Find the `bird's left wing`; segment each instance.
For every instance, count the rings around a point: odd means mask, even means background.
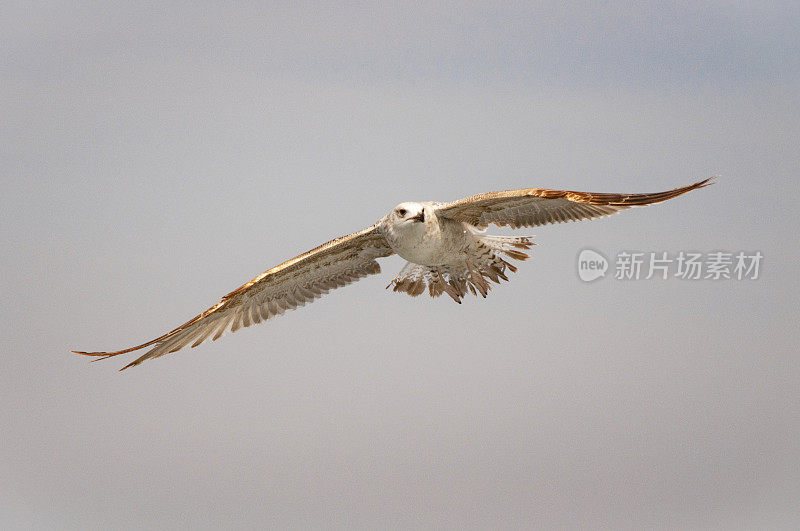
[[[467,223],[480,229],[484,229],[490,224],[515,228],[526,227],[607,216],[634,206],[643,206],[668,200],[693,190],[713,184],[713,177],[686,186],[662,192],[637,194],[596,193],[533,188],[480,194],[449,203],[440,203],[435,205],[437,216],[444,217]]]
[[[219,303],[171,331],[155,339],[134,347],[112,352],[73,352],[102,359],[149,347],[153,348],[122,369],[140,364],[144,360],[174,352],[188,346],[195,347],[209,338],[216,340],[227,330],[234,332],[240,328],[256,324],[315,300],[332,289],[346,285],[366,276],[381,272],[376,259],[394,254],[377,223],[367,229],[333,240],[270,269],[222,298]]]

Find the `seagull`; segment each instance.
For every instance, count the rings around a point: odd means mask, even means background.
[[[479,194],[453,202],[402,202],[374,224],[364,230],[332,240],[270,269],[226,295],[215,305],[174,329],[148,342],[121,350],[106,352],[71,351],[78,354],[104,359],[151,347],[148,351],[121,369],[138,365],[146,360],[175,352],[187,346],[196,347],[208,339],[217,340],[228,330],[232,332],[270,319],[313,301],[331,290],[382,271],[376,259],[396,254],[408,261],[387,287],[415,297],[427,290],[433,298],[446,294],[460,305],[467,292],[485,297],[491,289],[491,282],[509,281],[506,272],[516,272],[518,268],[503,257],[522,261],[530,257],[524,251],[534,244],[530,237],[493,236],[482,233],[491,224],[516,228],[604,217],[629,208],[662,202],[712,184],[715,176],[690,185],[659,193],[633,194],[593,193],[532,188]]]

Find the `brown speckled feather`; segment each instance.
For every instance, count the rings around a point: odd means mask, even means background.
[[[713,184],[713,177],[690,185],[663,192],[647,194],[627,194],[593,193],[533,188],[480,194],[449,203],[440,203],[436,205],[436,215],[467,223],[482,230],[491,224],[516,228],[579,220],[606,216],[634,206],[643,206],[668,200],[693,190]]]
[[[312,301],[334,288],[346,285],[368,275],[380,273],[380,266],[374,259],[393,254],[377,223],[365,230],[333,240],[268,270],[244,285],[224,296],[220,302],[164,335],[137,346],[110,352],[73,352],[102,359],[150,347],[149,351],[122,369],[134,366],[147,359],[154,358],[179,350],[187,346],[195,347],[209,338],[216,340],[227,330],[234,332],[240,328],[256,324]]]

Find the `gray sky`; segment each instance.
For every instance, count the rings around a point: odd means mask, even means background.
[[[498,7],[493,3],[374,8],[364,4],[228,5],[46,2],[3,7],[0,19],[0,160],[4,174],[0,216],[3,355],[0,359],[0,523],[4,528],[431,527],[791,528],[800,524],[800,364],[797,356],[800,133],[800,10],[795,3],[664,3],[596,9],[559,3]],[[484,300],[413,299],[383,289],[404,262],[395,257],[382,261],[384,271],[266,324],[118,373],[132,356],[91,364],[67,351],[119,348],[147,340],[183,322],[263,270],[327,240],[366,227],[402,200],[450,200],[480,192],[533,186],[609,192],[654,192],[677,186],[720,173],[719,184],[655,207],[629,211],[605,220],[535,228],[534,258]],[[578,280],[575,257],[586,246],[613,257],[621,250],[763,252],[759,280]]]

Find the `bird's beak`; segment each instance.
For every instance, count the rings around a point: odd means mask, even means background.
[[[424,222],[425,220],[425,213],[423,209],[417,216],[411,217],[408,219],[418,222]]]

